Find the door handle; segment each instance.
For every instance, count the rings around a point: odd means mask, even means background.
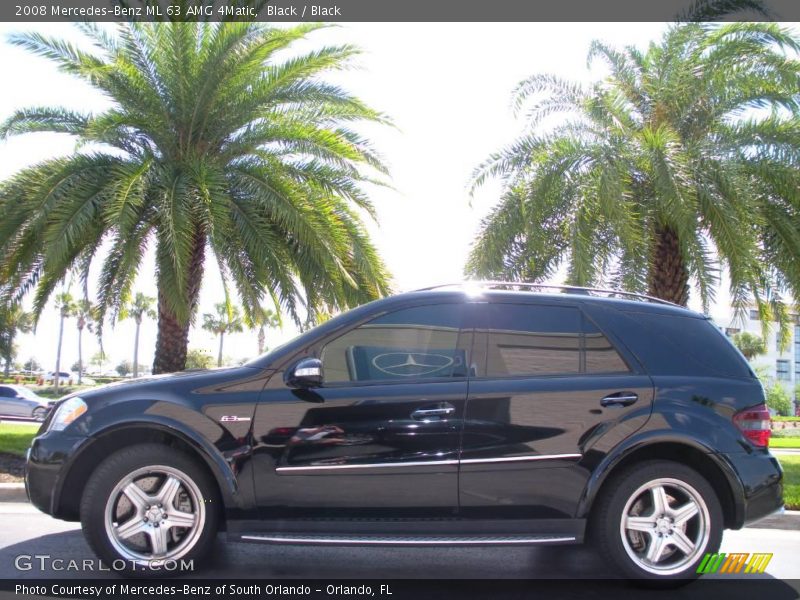
[[[638,395],[631,392],[621,392],[609,395],[603,398],[600,403],[604,407],[623,407],[630,406],[638,400]]]
[[[414,411],[411,415],[412,418],[418,420],[424,420],[433,418],[437,418],[449,416],[455,413],[456,409],[453,405],[445,403],[433,408],[421,408]]]

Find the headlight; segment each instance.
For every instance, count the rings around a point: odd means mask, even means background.
[[[76,396],[69,399],[60,404],[56,410],[50,423],[48,430],[53,431],[60,431],[70,424],[87,411],[88,407],[81,398]]]

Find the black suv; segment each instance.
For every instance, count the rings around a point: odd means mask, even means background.
[[[166,562],[203,558],[221,528],[231,540],[296,544],[421,545],[508,545],[580,543],[590,538],[626,577],[659,581],[691,579],[705,553],[718,551],[724,528],[737,528],[782,508],[782,471],[768,450],[769,422],[762,387],[742,356],[706,317],[689,310],[639,295],[578,288],[490,284],[468,288],[451,286],[406,293],[361,306],[238,368],[182,373],[85,391],[62,400],[47,419],[29,451],[26,485],[32,503],[61,520],[81,520],[88,543],[105,564],[141,574],[156,573]]]

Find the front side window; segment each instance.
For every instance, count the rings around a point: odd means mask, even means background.
[[[325,383],[385,381],[410,381],[422,379],[465,377],[467,361],[466,349],[459,346],[462,304],[440,304],[415,307],[386,314],[353,329],[325,345],[321,354]]]

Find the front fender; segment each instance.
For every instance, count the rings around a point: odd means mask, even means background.
[[[114,446],[116,440],[124,439],[126,433],[144,430],[154,431],[178,439],[192,449],[206,464],[217,482],[226,509],[249,509],[253,503],[252,494],[242,492],[238,477],[242,464],[249,455],[249,425],[246,436],[234,437],[229,430],[202,413],[187,406],[163,401],[143,401],[126,402],[126,410],[122,411],[116,406],[110,411],[101,409],[95,413],[74,432],[82,436],[82,441],[74,447],[69,462],[62,471],[66,474],[56,482],[54,497],[54,508],[56,512],[64,485],[74,473],[76,466],[87,460],[90,453]]]

